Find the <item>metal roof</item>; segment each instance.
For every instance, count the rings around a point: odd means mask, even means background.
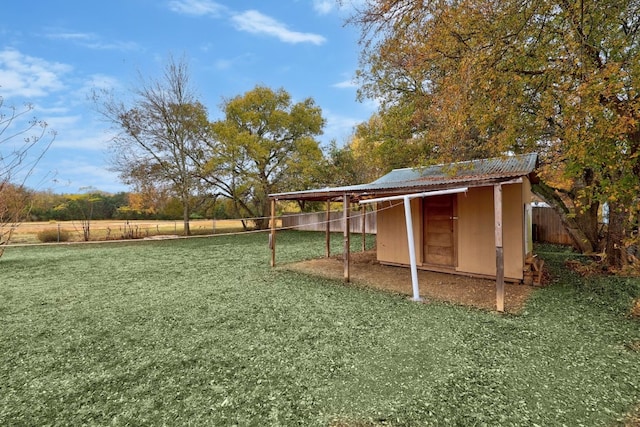
[[[525,176],[532,176],[537,164],[537,153],[531,153],[522,155],[508,156],[414,168],[395,169],[371,183],[339,187],[329,187],[318,189],[284,193],[270,194],[268,197],[283,200],[326,200],[339,197],[347,194],[353,199],[359,199],[384,194],[396,194],[438,190],[462,186],[474,187],[507,181]]]

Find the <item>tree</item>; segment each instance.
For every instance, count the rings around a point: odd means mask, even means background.
[[[203,177],[219,188],[222,194],[234,202],[236,213],[252,216],[257,228],[262,229],[268,227],[270,211],[268,194],[277,192],[308,188],[314,184],[314,166],[322,160],[322,153],[314,137],[321,134],[324,123],[320,108],[309,98],[294,104],[289,94],[283,89],[275,91],[263,86],[258,86],[243,95],[225,100],[222,107],[225,114],[225,119],[212,124],[214,138],[209,141],[208,161],[203,168]]]
[[[125,182],[151,184],[161,186],[167,185],[181,202],[185,234],[190,235],[189,223],[191,200],[198,188],[199,182],[196,176],[197,164],[195,160],[204,142],[208,138],[209,126],[206,107],[198,101],[194,92],[189,85],[189,77],[188,68],[184,60],[177,62],[171,57],[160,80],[152,81],[142,81],[138,89],[133,90],[134,101],[131,106],[114,99],[112,95],[104,92],[94,96],[103,115],[121,131],[113,140],[113,167]]]
[[[89,241],[91,237],[91,222],[94,217],[94,212],[99,205],[103,203],[103,196],[96,192],[94,188],[86,188],[86,193],[70,195],[64,207],[72,219],[77,219],[80,221],[83,234],[84,241]]]
[[[25,116],[35,108],[30,104],[26,104],[23,109],[4,105],[4,98],[0,95],[0,257],[2,256],[5,246],[9,243],[13,231],[28,214],[29,202],[29,193],[26,189],[24,184],[55,139],[55,131],[47,132],[48,126],[46,122],[34,118],[25,121]]]
[[[383,113],[397,107],[411,105],[414,114],[404,123],[416,130],[412,136],[431,148],[433,156],[444,161],[535,150],[541,153],[541,184],[534,189],[557,209],[577,245],[585,252],[604,249],[611,267],[621,267],[626,261],[625,241],[638,208],[637,194],[640,187],[640,97],[638,92],[640,72],[639,42],[640,30],[640,1],[612,0],[605,6],[592,1],[543,0],[532,2],[513,0],[464,0],[452,2],[439,0],[372,0],[350,21],[362,27],[361,95],[380,99]],[[600,235],[598,227],[598,208],[606,202],[611,210],[607,234]]]

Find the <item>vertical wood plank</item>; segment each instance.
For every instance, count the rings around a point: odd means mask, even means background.
[[[270,242],[271,254],[271,267],[275,267],[276,247],[276,199],[271,199],[271,216],[270,220],[271,224]]]
[[[343,218],[344,226],[343,235],[344,239],[343,250],[344,274],[344,278],[345,282],[350,282],[350,220],[349,215],[350,203],[350,199],[348,195],[344,193],[343,198]]]
[[[502,184],[498,184],[494,186],[494,207],[495,229],[496,264],[496,309],[500,312],[504,312],[504,289],[505,285],[504,280],[504,262],[503,239],[503,215],[502,192]]]
[[[331,219],[330,209],[331,201],[327,200],[326,204],[325,223],[325,257],[329,259],[331,253],[330,248],[331,241],[330,237]]]

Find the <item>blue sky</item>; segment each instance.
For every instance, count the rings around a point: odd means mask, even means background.
[[[34,116],[46,121],[57,134],[56,139],[26,184],[32,188],[72,194],[87,186],[110,192],[128,190],[108,168],[108,148],[111,131],[110,125],[101,120],[88,96],[93,88],[113,88],[116,92],[126,94],[137,84],[139,73],[147,79],[159,79],[169,56],[185,57],[189,65],[192,85],[208,109],[212,120],[219,118],[222,99],[242,94],[259,84],[287,90],[296,102],[311,96],[321,108],[327,123],[320,141],[325,144],[334,139],[341,145],[347,140],[356,124],[367,119],[376,108],[370,103],[358,104],[353,79],[358,63],[358,29],[344,24],[353,2],[339,6],[335,0],[292,0],[262,1],[240,0],[115,0],[105,1],[67,0],[6,1],[0,16],[0,91],[6,105],[19,106],[28,101],[35,106]]]

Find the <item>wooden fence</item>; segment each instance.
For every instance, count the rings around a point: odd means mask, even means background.
[[[566,245],[573,245],[573,241],[563,225],[562,224],[560,217],[552,208],[546,207],[534,207],[532,212],[533,236],[534,242],[542,242]]]
[[[286,214],[281,217],[282,223],[282,227],[308,231],[326,231],[326,212],[315,212],[313,213]],[[343,220],[343,212],[330,212],[330,232],[342,232],[344,227]],[[350,215],[350,230],[353,234],[362,232],[362,220],[363,218],[362,211],[352,211]],[[365,233],[376,234],[377,231],[376,212],[366,212],[365,225]]]

